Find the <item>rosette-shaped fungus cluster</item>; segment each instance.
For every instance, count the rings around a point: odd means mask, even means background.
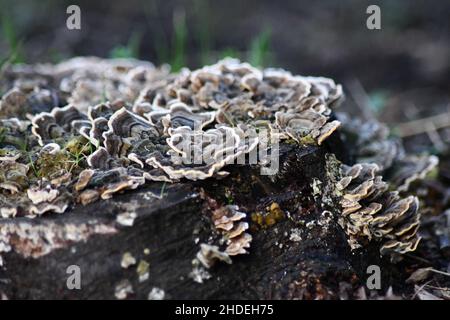
[[[115,101],[120,100],[130,103],[134,102],[140,93],[148,83],[156,83],[168,77],[169,71],[168,67],[155,68],[152,63],[131,59],[102,59],[94,57],[81,57],[67,60],[58,64],[16,65],[5,70],[0,81],[0,88],[3,92],[9,91],[2,97],[2,105],[0,114],[15,117],[19,115],[34,114],[44,111],[48,112],[56,106],[63,106],[67,104],[74,104],[80,112],[86,113],[88,107],[107,101]]]
[[[339,113],[338,118],[342,123],[342,128],[348,138],[351,152],[356,162],[361,163],[373,163],[377,164],[382,174],[390,183],[395,189],[402,193],[410,191],[412,183],[419,180],[423,180],[438,164],[438,158],[433,155],[407,155],[399,138],[389,136],[389,130],[387,126],[375,120],[363,121],[357,118],[351,119],[347,114]]]
[[[170,74],[167,67],[155,68],[151,63],[130,59],[75,58],[56,65],[16,65],[3,71],[0,88],[5,93],[0,101],[0,213],[2,217],[27,216],[32,217],[52,212],[62,213],[75,203],[88,204],[99,199],[108,199],[118,192],[135,189],[149,182],[175,183],[184,180],[200,180],[225,176],[229,165],[245,163],[255,150],[272,151],[272,138],[292,140],[300,144],[322,144],[344,121],[345,131],[354,133],[355,159],[358,164],[351,167],[344,166],[344,176],[336,187],[343,195],[340,201],[342,208],[341,224],[348,235],[351,246],[355,248],[369,240],[381,241],[381,252],[403,253],[414,250],[418,242],[417,232],[420,217],[416,197],[401,198],[396,192],[388,191],[388,187],[379,174],[380,170],[391,176],[394,186],[405,193],[413,180],[420,179],[436,165],[437,161],[434,157],[406,158],[400,144],[387,136],[387,130],[377,124],[355,122],[345,118],[332,119],[332,110],[343,98],[342,88],[331,79],[299,76],[280,69],[258,69],[234,59],[226,59],[194,71],[183,69],[179,74]],[[202,244],[196,260],[207,268],[216,260],[231,261],[230,256],[247,253],[252,239],[248,231],[247,216],[235,206],[211,207],[211,220],[221,239],[217,245]],[[260,135],[264,129],[269,136]]]
[[[353,250],[372,240],[381,242],[380,252],[384,255],[389,253],[393,259],[399,254],[403,254],[415,250],[420,240],[417,234],[420,222],[420,214],[418,210],[418,199],[414,196],[401,198],[397,191],[389,191],[387,184],[379,174],[379,167],[375,164],[358,164],[351,166],[343,166],[343,177],[339,182],[337,187],[343,194],[341,201],[342,215],[339,222],[349,237],[349,243]]]
[[[272,129],[280,131],[281,137],[294,139],[298,141],[308,137],[319,144],[329,136],[339,125],[339,121],[329,121],[332,107],[338,103],[343,95],[341,86],[336,84],[329,78],[295,76],[288,72],[280,69],[270,69],[260,70],[234,59],[225,59],[212,66],[208,66],[192,72],[188,70],[182,71],[179,76],[173,78],[164,86],[152,86],[141,94],[140,98],[135,102],[133,110],[139,114],[153,113],[170,109],[172,104],[182,102],[192,107],[194,112],[212,111],[216,123],[234,126],[240,123],[268,123]]]
[[[348,139],[348,143],[352,146],[351,150],[357,162],[364,163],[376,163],[381,170],[390,168],[396,160],[403,158],[405,156],[405,152],[401,143],[398,139],[389,136],[389,130],[387,126],[375,120],[362,121],[362,119],[356,118],[352,118],[348,115],[343,113],[338,113],[337,116],[343,125],[342,127]]]
[[[184,70],[178,74],[169,74],[168,68],[156,68],[150,63],[129,59],[76,58],[56,65],[14,66],[6,71],[0,85],[6,92],[0,103],[0,120],[2,124],[0,132],[0,179],[2,216],[23,215],[33,216],[49,212],[63,212],[74,202],[87,204],[98,199],[107,199],[117,192],[138,187],[149,181],[173,183],[182,179],[197,180],[226,175],[225,166],[236,163],[259,146],[258,129],[262,126],[278,137],[299,140],[308,136],[310,143],[320,143],[338,127],[339,121],[329,121],[331,108],[342,96],[342,88],[329,79],[295,76],[283,70],[260,70],[233,59],[227,59],[195,71]],[[265,139],[264,148],[271,148]]]

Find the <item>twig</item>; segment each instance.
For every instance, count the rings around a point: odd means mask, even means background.
[[[411,300],[414,300],[418,293],[423,290],[425,286],[426,286],[434,280],[431,280],[427,282],[420,287],[419,288],[419,289],[415,291],[414,295],[412,296]]]
[[[425,130],[426,133],[436,149],[436,150],[441,151],[445,149],[445,143],[444,143],[435,126],[433,122],[428,122],[424,124]],[[420,112],[414,103],[410,103],[407,108],[403,108],[402,110],[404,115],[406,116],[408,120],[413,120],[418,113]]]
[[[426,125],[427,129],[426,133],[436,149],[439,151],[441,151],[445,149],[445,145],[438,132],[436,128],[432,122],[428,122]]]
[[[450,291],[450,288],[443,287],[439,287],[430,285],[426,285],[426,287],[433,289],[444,291]]]
[[[429,268],[430,271],[435,273],[443,275],[448,276],[450,277],[450,273],[449,273],[442,271],[431,268],[430,270]]]
[[[446,112],[441,114],[429,117],[411,121],[404,123],[395,124],[393,125],[398,131],[400,137],[407,137],[420,134],[425,133],[429,131],[431,127],[435,130],[437,130],[445,128],[450,127],[450,114]]]

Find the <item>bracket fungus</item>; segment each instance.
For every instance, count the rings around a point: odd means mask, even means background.
[[[233,256],[240,254],[246,254],[252,240],[252,236],[245,231],[250,227],[248,223],[242,220],[246,218],[246,213],[240,211],[237,205],[228,205],[214,210],[212,215],[212,219],[214,226],[222,235],[226,243],[226,247],[225,251],[228,255]]]
[[[394,261],[402,254],[415,250],[420,240],[417,234],[420,222],[420,215],[417,196],[400,197],[397,191],[388,191],[388,185],[379,174],[379,167],[375,164],[357,164],[353,166],[343,166],[343,177],[338,183],[337,187],[343,194],[341,201],[342,215],[339,222],[349,237],[349,243],[354,250],[366,242],[372,240],[381,242],[380,253],[384,255],[389,253]]]
[[[297,76],[280,69],[259,69],[235,59],[226,59],[194,71],[186,69],[171,75],[167,67],[156,68],[151,63],[130,59],[75,58],[55,65],[13,66],[5,71],[7,76],[0,83],[5,92],[0,102],[0,212],[2,217],[33,216],[52,213],[61,213],[78,204],[86,205],[101,199],[109,199],[116,193],[137,188],[153,182],[172,183],[220,178],[227,175],[231,166],[245,165],[252,152],[271,149],[270,140],[257,134],[265,127],[272,136],[294,145],[313,145],[318,148],[339,128],[354,135],[355,166],[342,165],[343,178],[332,187],[342,196],[330,200],[343,207],[339,219],[353,249],[372,241],[380,241],[380,253],[394,255],[412,251],[417,247],[420,215],[417,198],[388,190],[388,184],[380,175],[392,176],[393,185],[405,194],[412,180],[421,179],[438,163],[434,157],[406,157],[399,143],[388,138],[386,129],[375,124],[364,124],[335,116],[334,109],[343,99],[342,87],[329,78]],[[218,260],[230,263],[232,256],[248,253],[252,239],[246,215],[234,204],[210,209],[214,232],[221,237],[220,243],[202,243],[196,260],[208,269]]]

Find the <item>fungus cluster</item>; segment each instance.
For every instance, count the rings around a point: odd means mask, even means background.
[[[405,156],[405,152],[401,143],[398,139],[389,136],[389,129],[383,124],[375,120],[369,120],[363,121],[358,118],[352,118],[348,115],[343,113],[338,113],[337,116],[339,120],[343,123],[343,130],[346,134],[349,143],[352,147],[353,155],[356,158],[357,162],[364,163],[376,163],[381,170],[384,170],[390,168],[396,160],[403,158]]]
[[[378,166],[382,174],[396,190],[402,193],[406,193],[411,191],[411,183],[422,180],[438,165],[438,158],[433,155],[407,155],[399,138],[389,137],[389,130],[386,125],[374,120],[364,121],[357,118],[352,119],[346,114],[339,113],[338,118],[342,123],[342,127],[345,134],[349,141],[350,148],[357,163],[373,163]]]
[[[398,142],[388,139],[386,130],[371,124],[354,123],[348,119],[334,120],[332,109],[343,99],[342,87],[330,79],[319,77],[303,77],[278,69],[258,69],[234,59],[226,59],[194,71],[183,69],[179,74],[171,74],[166,67],[156,68],[151,63],[130,59],[75,58],[56,65],[18,65],[6,69],[0,83],[0,88],[4,93],[0,102],[0,213],[3,218],[22,216],[32,217],[53,212],[62,213],[75,204],[85,205],[100,199],[108,199],[118,192],[135,189],[150,182],[174,183],[184,180],[203,180],[227,175],[226,166],[235,164],[257,149],[271,149],[271,144],[257,134],[263,127],[275,138],[320,146],[343,122],[347,131],[355,133],[356,161],[364,163],[344,168],[344,176],[336,187],[343,195],[340,201],[342,208],[341,223],[353,248],[374,239],[382,242],[381,253],[391,252],[402,253],[414,250],[418,242],[419,217],[417,199],[413,197],[402,198],[395,192],[387,191],[388,187],[379,174],[379,169],[401,168],[392,174],[395,185],[405,192],[413,179],[420,179],[437,164],[434,158],[407,158]],[[224,239],[225,248],[203,243],[196,258],[207,268],[215,260],[231,261],[230,256],[247,253],[252,238],[247,232],[246,215],[235,206],[224,206],[213,210],[211,217],[214,226]],[[376,164],[365,164],[366,160]]]
[[[246,213],[241,211],[237,205],[228,205],[220,206],[216,200],[208,196],[202,189],[200,195],[205,201],[206,206],[205,209],[209,214],[213,226],[214,234],[207,243],[201,243],[200,248],[193,262],[194,268],[201,266],[208,268],[212,267],[217,261],[223,261],[227,263],[231,263],[231,257],[236,255],[247,254],[253,237],[247,232],[249,228],[249,224],[245,221],[247,217]]]
[[[390,254],[394,260],[397,254],[403,254],[415,250],[420,239],[417,234],[420,222],[420,214],[418,210],[418,199],[414,196],[401,198],[397,191],[388,191],[388,185],[379,174],[379,167],[375,164],[357,164],[353,166],[343,166],[343,177],[338,183],[337,187],[343,194],[341,201],[342,215],[339,222],[349,237],[349,243],[354,250],[366,242],[373,240],[381,242],[380,251],[381,255]]]
[[[176,182],[183,179],[196,180],[228,174],[223,168],[258,147],[260,141],[256,133],[259,126],[264,125],[283,138],[300,139],[309,135],[318,145],[338,127],[339,121],[329,121],[330,107],[342,97],[342,88],[329,79],[295,76],[285,71],[269,69],[262,71],[233,59],[227,59],[195,71],[184,70],[179,74],[169,74],[166,68],[156,68],[149,63],[133,60],[105,60],[94,58],[76,58],[56,65],[16,66],[6,71],[2,87],[8,89],[0,104],[1,131],[0,140],[2,204],[2,216],[24,215],[33,216],[49,212],[63,213],[73,202],[87,204],[98,199],[108,199],[116,192],[136,188],[150,181]]]
[[[227,245],[225,251],[230,256],[247,253],[246,249],[250,247],[250,243],[252,239],[251,235],[245,232],[249,227],[247,222],[243,221],[246,217],[246,213],[239,211],[238,205],[228,205],[214,210],[212,218],[215,228],[220,231],[224,238]]]

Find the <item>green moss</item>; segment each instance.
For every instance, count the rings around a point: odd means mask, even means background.
[[[26,140],[10,135],[7,134],[6,130],[4,130],[3,133],[0,131],[0,144],[8,145],[12,145],[21,148],[19,149],[24,149],[24,146],[26,146]]]
[[[73,138],[66,142],[60,142],[63,146],[62,150],[55,154],[43,154],[36,158],[29,154],[29,164],[32,168],[34,173],[37,178],[43,178],[52,179],[67,173],[78,173],[87,167],[87,158],[93,151],[93,146],[83,137],[79,136]]]
[[[298,142],[295,140],[291,138],[290,138],[286,140],[285,139],[284,143],[292,145],[298,145]]]
[[[62,151],[55,154],[44,154],[37,158],[34,162],[32,161],[36,174],[38,178],[43,178],[52,179],[60,175],[70,172],[71,166],[72,166],[71,159],[69,153]]]
[[[68,154],[71,165],[69,172],[77,171],[81,171],[87,167],[87,157],[92,153],[94,149],[91,143],[85,138],[81,136],[73,138],[66,143],[64,149]]]
[[[65,144],[64,149],[73,154],[78,154],[85,153],[89,152],[90,147],[86,138],[82,136],[78,136],[71,139]]]
[[[299,139],[300,144],[305,145],[317,145],[317,141],[312,137],[310,136],[312,135],[307,135]]]

